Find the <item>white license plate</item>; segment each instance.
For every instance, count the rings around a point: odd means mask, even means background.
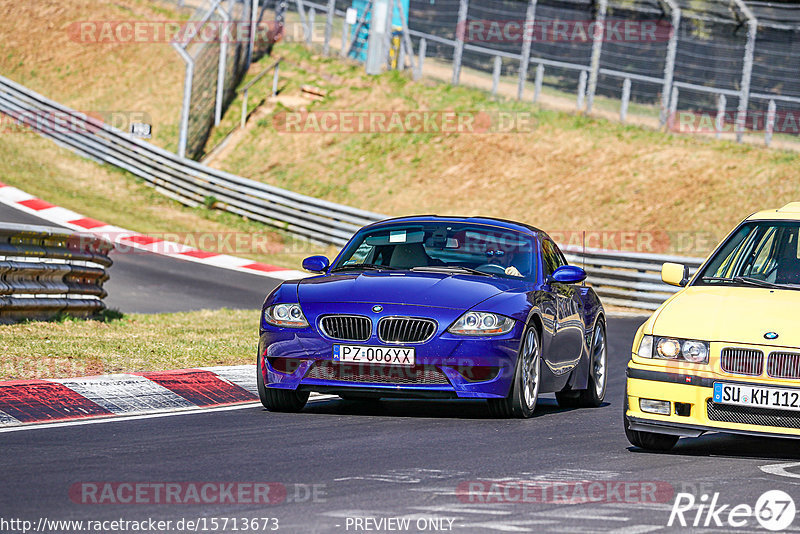
[[[343,345],[335,344],[333,347],[333,361],[339,362],[390,365],[409,366],[415,366],[415,349],[404,347],[369,346],[353,345]]]
[[[800,411],[800,390],[725,383],[715,382],[713,388],[713,402],[720,404],[730,404],[764,408]]]

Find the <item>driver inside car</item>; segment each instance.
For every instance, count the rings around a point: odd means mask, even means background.
[[[505,274],[510,276],[523,277],[523,276],[519,269],[512,264],[512,260],[513,256],[502,250],[490,250],[486,252],[488,259],[488,263],[498,265],[505,268]]]

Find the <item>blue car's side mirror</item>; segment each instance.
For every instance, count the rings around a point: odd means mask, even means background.
[[[560,267],[550,275],[549,280],[555,282],[567,284],[572,284],[581,282],[586,279],[587,273],[582,268],[571,265],[565,265]]]
[[[312,256],[304,259],[302,263],[302,267],[306,270],[313,272],[324,272],[328,267],[330,263],[327,257],[323,256]]]

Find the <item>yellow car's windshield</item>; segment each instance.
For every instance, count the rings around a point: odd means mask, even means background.
[[[734,284],[767,287],[800,287],[800,247],[798,247],[798,238],[800,231],[800,223],[796,222],[757,221],[742,225],[724,244],[717,252],[697,278],[695,284],[703,285],[724,284]]]

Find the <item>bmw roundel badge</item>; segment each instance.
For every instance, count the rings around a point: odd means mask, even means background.
[[[376,305],[372,307],[372,311],[376,313],[381,313],[379,312],[383,311],[383,307],[380,305]]]
[[[764,334],[764,338],[770,340],[774,340],[778,338],[779,337],[778,333],[774,332],[768,332]]]

